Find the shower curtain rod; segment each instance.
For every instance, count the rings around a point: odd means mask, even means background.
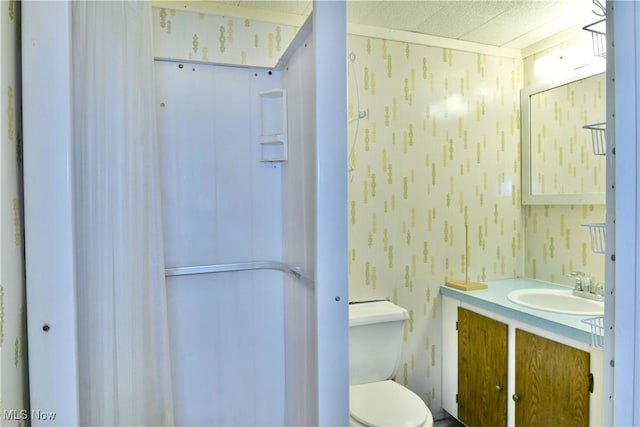
[[[203,274],[227,272],[232,272],[254,270],[275,270],[290,274],[297,278],[301,282],[310,286],[314,284],[313,279],[300,272],[298,267],[292,267],[282,262],[276,261],[258,261],[254,262],[248,262],[211,265],[165,268],[165,276],[169,277],[187,275]]]

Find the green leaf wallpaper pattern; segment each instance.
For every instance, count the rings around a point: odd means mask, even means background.
[[[198,60],[211,63],[237,65],[267,67],[273,67],[279,56],[291,42],[299,28],[291,26],[241,18],[219,16],[185,10],[153,7],[153,20],[154,56],[179,60]]]
[[[514,229],[517,235],[521,229],[520,207],[511,194],[519,185],[519,169],[513,170],[513,162],[519,157],[519,127],[512,126],[519,118],[519,92],[494,90],[495,82],[505,73],[511,77],[499,85],[512,85],[512,76],[522,75],[521,63],[515,60],[503,60],[500,66],[498,58],[406,43],[349,35],[349,49],[357,56],[348,73],[358,73],[360,105],[356,105],[355,89],[349,85],[349,119],[355,118],[359,111],[366,110],[368,115],[359,121],[360,129],[353,156],[357,161],[349,187],[350,220],[349,242],[351,257],[349,275],[350,299],[389,298],[413,313],[406,331],[403,357],[407,384],[424,399],[438,406],[439,370],[427,368],[438,365],[440,335],[437,291],[447,276],[458,276],[464,272],[464,223],[468,221],[471,230],[477,230],[476,239],[470,239],[472,265],[470,275],[473,279],[508,277],[522,273],[517,260],[521,253],[519,248],[500,252],[499,247],[512,248]],[[385,83],[372,89],[375,75],[385,75]],[[431,340],[431,346],[420,345],[427,335]],[[349,124],[349,138],[353,137],[355,123]],[[428,294],[432,303],[414,296]],[[371,286],[374,265],[377,287]],[[374,127],[377,131],[375,140],[370,136]]]
[[[227,30],[228,36],[227,36],[229,43],[233,43],[234,41],[234,22],[232,19],[228,19],[227,22]]]
[[[531,164],[532,190],[537,194],[562,194],[604,192],[605,170],[606,165],[604,156],[593,155],[591,140],[591,132],[582,128],[583,125],[603,122],[606,116],[606,102],[604,90],[605,82],[604,74],[600,74],[564,86],[560,88],[542,92],[531,97],[531,123],[535,124],[531,129],[531,136],[536,148],[531,151]]]
[[[22,246],[22,234],[20,216],[20,210],[19,201],[17,197],[13,197],[13,214],[14,236],[14,240],[15,246],[20,247]]]
[[[9,141],[13,141],[15,133],[15,125],[14,94],[14,90],[12,86],[8,84],[7,89],[7,137]]]

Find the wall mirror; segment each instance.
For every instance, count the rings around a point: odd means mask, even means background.
[[[539,204],[605,204],[606,159],[605,151],[595,145],[594,136],[604,135],[604,123],[606,119],[606,80],[604,71],[596,74],[584,75],[573,75],[570,79],[525,88],[521,92],[522,179],[522,204],[528,205]],[[599,124],[599,131],[590,129]]]

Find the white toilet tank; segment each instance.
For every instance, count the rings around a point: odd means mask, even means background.
[[[351,385],[383,381],[394,377],[399,366],[402,346],[403,324],[409,316],[407,310],[386,301],[377,301],[373,302],[353,303],[349,305],[349,355],[350,381]]]

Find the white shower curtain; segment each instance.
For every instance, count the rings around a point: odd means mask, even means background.
[[[73,147],[74,205],[76,244],[80,420],[82,426],[161,426],[173,424],[173,414],[167,309],[162,243],[156,134],[150,2],[88,1],[72,3],[73,27]]]

